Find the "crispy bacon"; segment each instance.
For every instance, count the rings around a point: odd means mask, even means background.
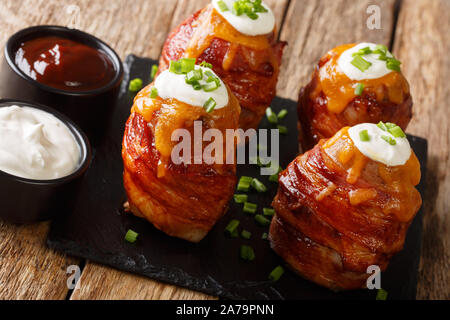
[[[283,51],[286,43],[277,41],[274,33],[267,36],[270,45],[268,49],[262,50],[257,50],[238,44],[229,42],[211,35],[213,39],[207,48],[197,56],[197,63],[206,62],[213,65],[213,69],[230,88],[241,104],[242,109],[240,121],[240,128],[246,129],[251,128],[257,128],[263,116],[266,109],[271,103],[276,94],[276,88]],[[201,25],[204,19],[208,19],[214,7],[210,5],[199,11],[187,19],[172,32],[167,39],[163,48],[160,60],[159,72],[166,70],[172,60],[177,60],[184,56],[194,34]],[[233,59],[228,68],[224,68],[224,60],[231,47],[236,52]]]
[[[350,142],[344,135],[338,138],[334,147],[328,147],[323,140],[311,150],[295,159],[280,176],[279,190],[273,202],[276,214],[270,229],[270,239],[272,248],[296,271],[308,279],[333,290],[363,288],[369,275],[366,272],[369,265],[378,265],[383,271],[387,268],[390,258],[403,248],[406,232],[411,222],[421,205],[420,195],[414,187],[420,180],[420,166],[414,153],[405,166],[390,168],[366,158],[366,163],[356,182],[350,183],[348,177],[352,164],[343,164],[339,162],[339,148],[345,149]],[[355,157],[363,155],[355,153]],[[402,187],[397,187],[400,182]]]
[[[175,164],[169,156],[168,160],[162,156],[156,147],[155,136],[155,130],[161,120],[161,109],[151,113],[152,118],[149,122],[138,112],[138,108],[133,108],[132,113],[127,121],[123,141],[122,155],[124,163],[124,184],[128,199],[131,212],[139,217],[145,218],[157,228],[171,236],[178,237],[193,242],[198,242],[204,238],[217,221],[223,216],[226,211],[228,203],[233,194],[236,183],[236,164],[215,164],[209,165],[204,162],[200,164]],[[204,113],[202,107],[194,110],[200,114],[198,121],[202,121],[204,129],[212,128],[219,123],[232,129],[237,129],[240,108],[236,99],[231,97],[229,106],[219,110],[217,115]],[[140,92],[135,101],[135,107],[147,98],[151,85]],[[178,103],[172,99],[160,103],[172,116],[175,109],[171,109],[170,103]],[[193,121],[184,121],[184,129],[192,131]],[[182,110],[182,116],[186,115],[193,106],[186,106]]]

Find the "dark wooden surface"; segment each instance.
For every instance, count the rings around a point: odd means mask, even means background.
[[[429,142],[429,159],[427,181],[427,195],[425,199],[424,234],[417,299],[450,299],[450,251],[450,173],[449,147],[450,143],[450,90],[445,78],[450,74],[450,0],[289,0],[266,0],[273,8],[278,20],[280,39],[290,42],[283,60],[278,92],[280,96],[296,100],[300,87],[307,83],[315,63],[328,50],[339,44],[360,41],[369,41],[392,45],[394,53],[403,61],[403,71],[409,80],[415,103],[414,108],[415,116],[408,130],[409,133],[427,138]],[[118,271],[86,261],[65,256],[44,247],[49,223],[20,227],[0,222],[0,299],[190,299],[212,299],[205,295]],[[191,13],[205,5],[209,0],[132,0],[1,0],[0,5],[0,42],[1,48],[12,33],[28,26],[42,24],[71,25],[100,37],[111,45],[123,58],[130,53],[157,59],[167,33]],[[83,267],[80,290],[69,292],[66,285],[66,268],[74,263]],[[381,10],[381,30],[368,30],[366,23],[368,6],[376,4]],[[74,17],[67,10],[75,4],[80,15]]]

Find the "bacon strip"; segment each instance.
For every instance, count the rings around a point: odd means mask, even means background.
[[[293,269],[312,281],[332,289],[354,289],[363,287],[368,276],[366,272],[368,265],[378,265],[383,271],[387,268],[390,258],[403,248],[407,229],[422,203],[419,192],[414,188],[420,181],[420,166],[414,154],[404,166],[390,168],[368,159],[356,182],[352,183],[348,182],[349,173],[352,163],[344,165],[337,160],[340,150],[350,145],[350,139],[344,134],[334,142],[334,147],[330,147],[323,141],[309,151],[295,159],[280,176],[278,192],[273,202],[273,206],[276,211],[276,217],[272,223],[270,240],[273,249],[290,264]],[[388,168],[390,182],[378,172]],[[393,203],[396,203],[396,212],[392,211]],[[403,185],[400,189],[398,183]]]

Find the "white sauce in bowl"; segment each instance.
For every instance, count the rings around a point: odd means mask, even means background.
[[[61,178],[70,175],[78,166],[80,162],[81,150],[73,135],[67,126],[60,120],[48,112],[34,108],[28,107],[21,107],[15,105],[8,107],[0,107],[0,170],[15,176],[35,180],[51,180]]]
[[[270,33],[274,30],[275,26],[275,17],[271,9],[264,3],[261,4],[269,11],[262,13],[257,13],[259,17],[254,21],[245,14],[240,15],[242,16],[237,16],[232,13],[233,3],[234,5],[235,0],[222,0],[228,7],[228,11],[221,11],[221,10],[218,4],[219,0],[212,0],[212,3],[217,12],[221,15],[239,32],[250,36],[265,35]]]
[[[204,91],[203,89],[199,90],[194,90],[192,85],[185,83],[186,75],[173,73],[168,70],[164,70],[156,79],[154,85],[158,92],[158,96],[164,99],[172,98],[190,105],[198,107],[203,107],[210,98],[213,98],[217,104],[215,110],[220,109],[228,105],[229,99],[228,92],[226,87],[222,80],[220,80],[220,85],[216,90],[209,92]],[[203,75],[207,71],[212,72],[217,78],[217,76],[211,69],[198,66],[194,69],[202,69]],[[205,74],[204,79],[199,82],[202,85],[206,84],[206,78]]]
[[[377,45],[372,43],[361,43],[347,50],[342,53],[337,62],[340,69],[346,76],[352,80],[356,81],[380,78],[394,71],[389,69],[388,69],[385,61],[379,60],[379,54],[368,54],[363,56],[363,59],[373,64],[364,72],[351,64],[354,58],[352,55],[357,52],[361,49],[368,47],[374,51]],[[386,56],[392,58],[393,56],[388,50]]]
[[[365,123],[352,127],[348,130],[350,137],[355,145],[362,154],[371,159],[382,163],[388,166],[398,166],[403,165],[408,161],[411,156],[411,148],[407,138],[396,138],[388,132],[381,129],[375,124]],[[366,129],[370,137],[370,141],[362,141],[360,138],[360,132]],[[396,141],[396,145],[392,145],[382,139],[382,136],[388,136]]]

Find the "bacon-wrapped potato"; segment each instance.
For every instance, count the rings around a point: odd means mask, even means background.
[[[214,70],[225,83],[227,83],[233,93],[238,99],[242,108],[240,126],[244,130],[258,127],[266,109],[271,103],[276,94],[276,88],[283,50],[286,43],[277,41],[275,31],[265,35],[249,36],[238,31],[210,4],[187,19],[171,33],[166,41],[162,51],[159,68],[160,72],[168,68],[170,61],[179,59],[183,57],[196,58],[198,63],[205,62],[211,64]]]
[[[300,141],[304,151],[309,150],[321,139],[330,138],[343,127],[356,125],[360,123],[377,123],[381,121],[395,123],[405,131],[412,117],[412,100],[409,90],[409,84],[400,71],[399,62],[387,51],[386,47],[369,43],[362,43],[357,45],[353,44],[340,46],[328,52],[319,62],[312,76],[311,82],[300,91],[298,104],[299,122],[301,129]],[[361,53],[358,57],[373,64],[367,68],[364,61],[357,67],[351,63],[359,55],[354,55],[355,51]],[[371,47],[371,52],[365,55],[359,50]],[[345,53],[346,57],[341,58]]]
[[[329,140],[322,140],[313,149],[298,157],[280,175],[278,192],[273,202],[276,213],[270,228],[270,240],[272,248],[289,264],[292,269],[311,281],[334,290],[344,290],[362,288],[366,285],[368,266],[378,265],[384,272],[391,257],[403,248],[407,229],[421,206],[421,197],[415,186],[421,181],[420,165],[413,151],[406,154],[404,165],[390,166],[365,156],[355,145],[349,134],[349,128],[345,127]],[[386,141],[386,149],[393,147]]]
[[[236,182],[236,164],[208,163],[201,159],[201,164],[196,164],[194,150],[195,138],[191,142],[192,153],[189,163],[178,161],[177,155],[171,153],[178,142],[172,141],[172,135],[176,129],[186,129],[193,138],[195,121],[200,121],[203,132],[209,129],[218,129],[225,137],[225,129],[238,129],[240,109],[239,103],[227,86],[228,105],[220,109],[208,112],[202,107],[190,105],[173,98],[151,97],[154,84],[150,84],[136,96],[126,127],[123,140],[124,183],[131,211],[135,215],[146,219],[159,229],[171,236],[178,237],[193,242],[198,242],[204,238],[217,221],[225,212],[229,201],[232,196]],[[207,145],[203,142],[202,153]],[[176,92],[172,87],[168,92]],[[227,148],[224,141],[223,149]]]

